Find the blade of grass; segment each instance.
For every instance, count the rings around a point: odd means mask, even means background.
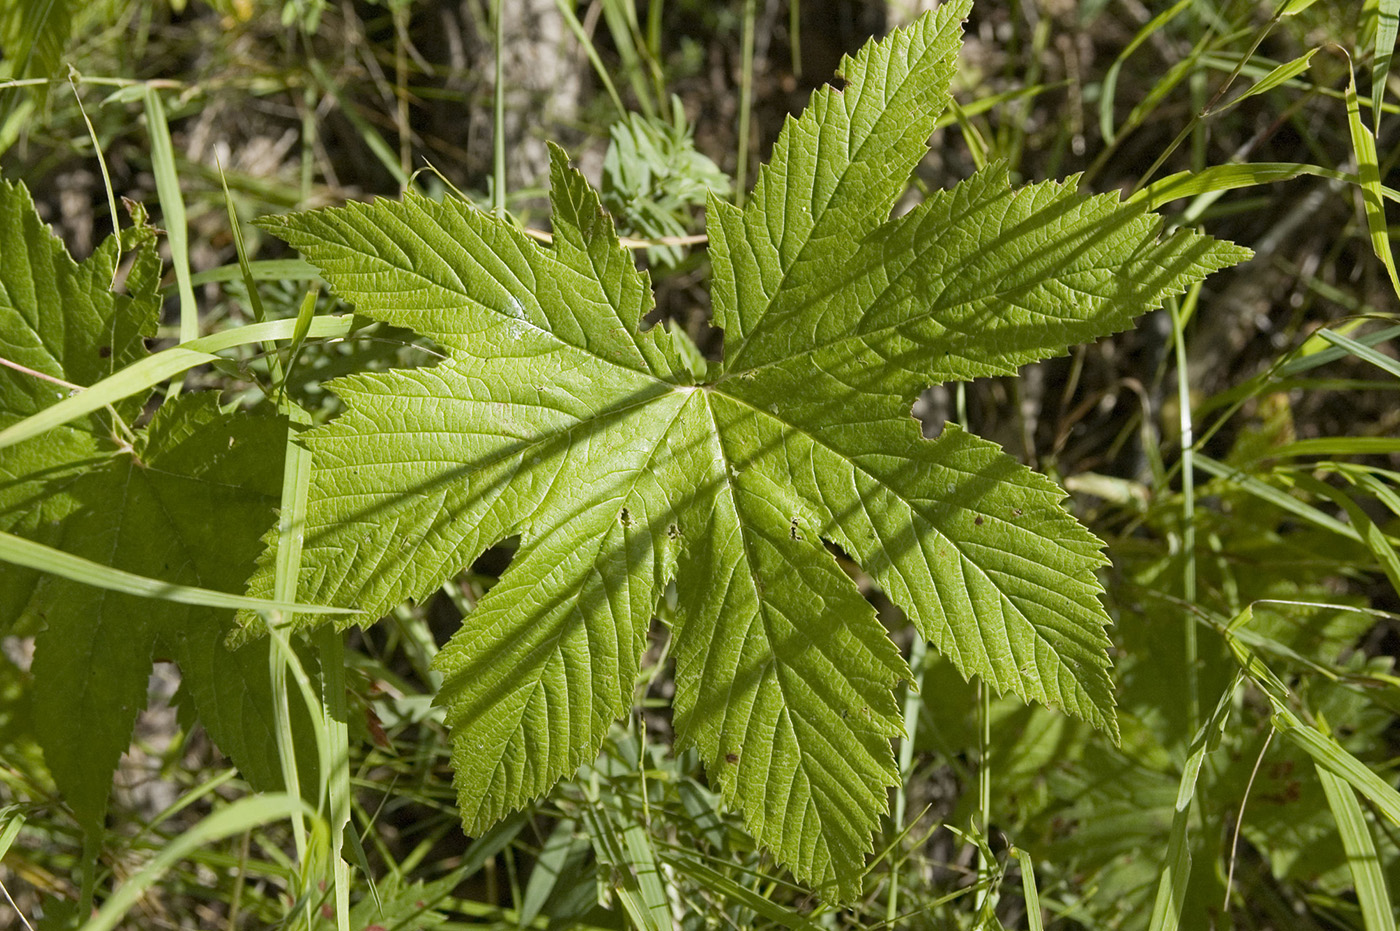
[[[198,587],[179,585],[145,577],[99,564],[45,545],[5,532],[0,532],[0,561],[22,566],[102,589],[185,604],[228,609],[246,609],[256,611],[296,611],[315,614],[358,614],[356,609],[341,608],[239,596]]]
[[[1384,209],[1375,137],[1366,128],[1361,118],[1354,69],[1348,55],[1349,81],[1345,96],[1348,123],[1357,167],[1367,224],[1373,249],[1385,268],[1395,292],[1400,297],[1400,280],[1391,250]]]
[[[1208,473],[1236,484],[1243,490],[1315,525],[1357,542],[1361,542],[1354,528],[1346,524],[1269,484],[1197,452],[1194,457],[1195,464]]]
[[[299,310],[296,320],[296,327],[293,333],[289,359],[285,378],[290,378],[302,351],[314,317],[316,302],[319,292],[319,287],[313,287],[305,296]],[[282,400],[286,402],[286,379],[284,378],[281,388]]]
[[[1367,826],[1363,812],[1354,793],[1344,780],[1318,764],[1316,768],[1338,828],[1352,877],[1365,928],[1369,931],[1395,931],[1396,927],[1385,880],[1374,841]]]
[[[593,42],[579,21],[569,0],[556,0],[556,7],[571,31],[584,50],[596,74],[603,84],[618,114],[626,114],[626,109],[614,84],[608,69],[602,61]]]
[[[34,72],[37,84],[47,83],[48,74],[59,67],[66,43],[72,31],[72,10],[63,0],[37,0],[19,8],[20,18],[15,28],[6,37],[5,57],[9,60],[8,75],[13,78],[24,78]],[[0,117],[9,117],[16,101],[23,92],[16,86],[21,82],[6,82],[6,86],[0,87]]]
[[[274,598],[283,601],[294,601],[299,573],[311,467],[311,453],[294,440],[309,418],[300,407],[289,403],[286,408],[289,419],[285,450],[283,483],[280,498],[277,548],[274,581]],[[289,662],[284,651],[279,650],[276,643],[269,643],[268,661],[273,693],[276,737],[285,788],[293,796],[302,797],[286,683]],[[299,814],[291,818],[298,861],[305,866],[307,858],[306,825]],[[269,625],[280,630],[290,630],[296,617],[288,612]],[[320,778],[328,778],[323,767]]]
[[[343,95],[339,87],[327,72],[323,64],[314,56],[305,60],[310,72],[324,91],[332,97],[341,111],[379,162],[384,167],[400,186],[401,190],[407,190],[411,185],[410,177],[400,165],[398,155],[377,130],[365,120],[354,103]]]
[[[313,280],[319,278],[319,274],[313,266],[301,259],[250,260],[247,271],[254,281],[273,280]],[[241,279],[244,271],[239,263],[235,263],[200,272],[192,276],[191,283],[196,286],[216,282],[221,283]]]
[[[900,778],[896,791],[892,818],[895,831],[900,834],[905,830],[908,796],[907,789],[913,773],[914,747],[919,718],[923,707],[922,689],[927,646],[923,638],[915,637],[911,643],[909,665],[914,677],[907,687],[903,713],[904,735],[900,740],[898,761]],[[891,865],[889,891],[887,896],[886,921],[892,925],[898,914],[902,858]]]
[[[566,817],[557,823],[540,852],[525,887],[518,917],[521,926],[532,925],[548,900],[558,882],[571,851],[575,845],[575,833],[576,821]]]
[[[159,384],[172,376],[195,366],[217,360],[213,353],[238,346],[294,337],[299,320],[285,319],[227,330],[197,339],[188,344],[161,351],[122,369],[92,386],[0,431],[0,449],[25,440]],[[353,315],[315,317],[307,330],[307,336],[321,338],[345,337],[353,330]]]
[[[1322,329],[1317,334],[1324,340],[1334,343],[1332,346],[1299,356],[1284,364],[1278,371],[1281,376],[1290,376],[1335,361],[1354,351],[1351,347],[1343,348],[1343,342],[1331,338],[1328,334],[1337,335],[1333,329]],[[1400,336],[1400,326],[1392,326],[1356,339],[1346,338],[1348,342],[1363,347],[1371,347]],[[1366,358],[1375,364],[1375,360],[1357,353],[1359,357]],[[1387,361],[1386,357],[1380,357]]]
[[[1355,498],[1344,490],[1330,485],[1312,475],[1300,474],[1294,478],[1300,487],[1335,503],[1346,513],[1349,520],[1388,578],[1396,592],[1400,592],[1400,555],[1397,551],[1396,544],[1372,518]]]
[[[664,95],[653,93],[653,89],[647,82],[647,72],[651,63],[645,52],[645,46],[636,17],[636,6],[633,0],[601,0],[601,9],[615,48],[621,60],[621,71],[627,78],[643,112],[650,120],[656,118],[660,104],[664,101]]]
[[[201,800],[208,797],[233,780],[239,775],[236,769],[227,769],[212,778],[190,789],[144,824],[132,839],[132,846],[143,839],[156,833],[157,827]]]
[[[1198,305],[1201,285],[1198,281],[1183,301],[1173,299],[1168,302],[1171,318],[1177,380],[1181,443],[1182,521],[1182,596],[1189,605],[1196,602],[1195,482],[1194,478],[1195,454],[1194,426],[1190,390],[1190,373],[1187,361],[1185,327]],[[1186,613],[1183,620],[1184,657],[1187,698],[1187,720],[1189,730],[1194,731],[1200,725],[1200,708],[1197,629],[1194,617]]]
[[[321,713],[321,700],[287,634],[288,627],[270,622],[266,625],[269,668],[274,701],[275,738],[288,794],[301,799],[303,793],[295,752],[296,746],[289,701],[288,676],[295,685],[310,718],[310,731],[315,742],[320,782],[317,788],[318,811],[308,832],[304,813],[298,811],[291,815],[296,858],[298,884],[296,901],[305,907],[309,928],[315,899],[321,897],[322,884],[318,881],[319,853],[330,846],[329,827],[320,817],[326,807],[327,792],[325,782],[328,778],[331,754],[327,734],[327,724]]]
[[[1396,492],[1400,485],[1400,474],[1388,470],[1376,469],[1344,463],[1336,470],[1350,481],[1371,493],[1396,516],[1400,518],[1400,494]],[[1392,484],[1385,483],[1387,477]]]
[[[329,769],[322,768],[323,779],[327,779],[329,808],[327,815],[330,833],[329,863],[331,867],[337,931],[349,931],[351,877],[349,864],[342,855],[343,840],[350,823],[351,799],[347,694],[344,649],[344,634],[332,625],[325,625],[317,629],[315,637],[321,664],[322,698],[322,714],[325,725],[324,734],[330,752]]]
[[[0,861],[3,859],[26,820],[22,812],[16,806],[10,805],[0,810]]]
[[[756,0],[745,0],[743,19],[741,89],[737,131],[736,169],[734,178],[735,204],[743,208],[747,192],[747,169],[749,153],[753,88],[753,71],[756,16]]]
[[[971,121],[969,112],[961,107],[956,100],[950,97],[948,101],[949,112],[959,128],[976,167],[979,171],[987,167],[989,146],[976,126]]]
[[[1277,730],[1311,756],[1319,767],[1324,768],[1341,778],[1353,789],[1371,800],[1392,823],[1400,825],[1400,792],[1338,744],[1335,740],[1297,718],[1274,693],[1266,692],[1274,706],[1273,724]]]
[[[148,84],[145,89],[144,98],[151,150],[151,163],[162,211],[162,223],[166,233],[176,277],[180,308],[179,338],[181,343],[191,342],[199,336],[198,309],[193,290],[189,260],[187,219],[166,115],[159,92]],[[181,383],[177,380],[170,386],[171,397],[179,393]]]
[[[633,818],[629,818],[623,828],[622,839],[627,851],[630,871],[636,877],[637,893],[646,914],[645,928],[657,931],[668,931],[673,927],[667,895],[658,861],[650,838],[644,825]]]
[[[86,389],[78,385],[68,385],[70,396],[0,431],[0,448],[15,444],[82,416],[107,407],[116,401],[152,387],[197,365],[215,361],[218,357],[205,352],[183,347],[174,347],[120,370]],[[23,370],[28,374],[38,375],[30,370]]]
[[[1133,38],[1123,49],[1110,67],[1103,82],[1100,101],[1100,131],[1105,141],[1111,145],[1115,142],[1116,136],[1113,124],[1113,107],[1115,102],[1118,77],[1125,62],[1138,48],[1184,10],[1192,4],[1192,0],[1180,0],[1171,7],[1154,17],[1135,34]]]
[[[646,48],[649,58],[654,61],[658,60],[663,56],[662,45],[662,36],[664,4],[663,0],[656,0],[647,4]]]
[[[1008,854],[1019,860],[1028,931],[1044,931],[1041,906],[1034,874],[1034,861],[1029,853],[1013,845],[1008,849]]]
[[[802,931],[818,931],[821,927],[793,909],[786,908],[764,896],[690,857],[678,855],[667,858],[667,862],[675,868],[677,872],[694,880],[717,897],[728,900],[751,910],[761,917],[777,925]]]
[[[81,926],[81,931],[110,931],[119,925],[127,911],[175,864],[200,848],[232,835],[286,818],[299,811],[309,813],[303,802],[296,797],[280,793],[271,793],[242,799],[208,816],[170,842],[138,873],[115,890],[95,916]]]
[[[218,162],[218,172],[236,252],[241,277],[256,323],[262,323],[267,319],[259,292],[253,280],[250,265],[241,231],[241,223],[226,180],[221,159]],[[262,343],[263,349],[267,356],[275,393],[285,382],[284,373],[276,342],[269,340]]]
[[[1237,97],[1215,111],[1216,113],[1223,112],[1249,98],[1273,89],[1285,83],[1308,69],[1312,58],[1321,49],[1314,47],[1296,59],[1277,65]]]
[[[1130,202],[1145,201],[1151,210],[1155,210],[1174,200],[1210,193],[1220,193],[1226,191],[1291,180],[1306,175],[1356,183],[1358,179],[1353,175],[1304,163],[1245,163],[1213,166],[1198,172],[1183,171],[1168,176],[1143,188],[1129,198]]]
[[[1328,329],[1324,328],[1317,333],[1323,339],[1342,350],[1374,365],[1400,379],[1400,362],[1376,351],[1371,346],[1384,340],[1377,340],[1369,345]],[[1384,331],[1389,334],[1400,334],[1400,326]]]
[[[1060,90],[1070,86],[1070,82],[1066,80],[1051,83],[1023,86],[997,94],[982,96],[966,104],[961,105],[961,112],[964,117],[976,116],[1006,104],[1035,97],[1048,92]],[[951,110],[946,110],[935,123],[935,129],[943,129],[958,123],[958,116]],[[916,176],[915,184],[922,183]]]
[[[1314,437],[1288,443],[1268,451],[1269,459],[1285,459],[1302,456],[1334,456],[1341,457],[1363,455],[1386,455],[1400,452],[1400,438],[1388,437]]]
[[[1382,108],[1387,80],[1400,27],[1400,0],[1379,0],[1377,7],[1378,22],[1376,31],[1372,72],[1372,99],[1374,134],[1379,139]]]
[[[1191,805],[1194,799],[1200,771],[1206,755],[1217,747],[1224,733],[1235,693],[1240,683],[1239,674],[1222,694],[1213,713],[1196,735],[1182,772],[1166,854],[1149,923],[1149,931],[1175,931],[1179,927],[1182,907],[1186,893],[1192,860],[1188,840]]]
[[[580,812],[600,866],[609,870],[610,876],[604,880],[616,895],[636,931],[669,931],[672,925],[666,894],[661,882],[656,858],[644,826],[619,809],[623,807],[619,799],[611,793],[590,793],[590,803]],[[622,835],[618,836],[617,821],[622,824]]]
[[[974,897],[974,912],[980,915],[990,906],[994,908],[995,903],[989,900],[997,880],[994,876],[997,865],[985,841],[985,833],[992,828],[992,792],[993,772],[991,764],[991,701],[990,688],[979,678],[976,685],[978,738],[977,777],[978,806],[977,881]]]

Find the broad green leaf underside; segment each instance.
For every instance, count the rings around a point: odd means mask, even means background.
[[[680,740],[698,747],[712,779],[754,832],[799,877],[851,898],[896,772],[889,740],[902,730],[892,690],[910,672],[867,601],[827,547],[833,543],[855,560],[962,674],[1070,712],[1116,735],[1100,587],[1101,544],[1060,507],[1063,492],[992,445],[953,426],[927,441],[909,407],[929,384],[1004,372],[1113,331],[1248,251],[1186,231],[1162,238],[1159,219],[1112,196],[1081,197],[1072,182],[1013,189],[997,165],[890,220],[945,102],[967,0],[946,5],[843,63],[844,88],[819,90],[801,118],[788,121],[745,209],[709,201],[715,323],[724,330],[725,360],[699,385],[666,327],[640,328],[652,295],[587,183],[555,149],[552,170],[554,244],[548,248],[465,204],[417,196],[265,219],[264,225],[298,249],[360,313],[433,337],[449,357],[431,368],[349,376],[332,384],[346,411],[304,438],[315,455],[297,600],[356,607],[372,618],[430,594],[500,540],[520,537],[514,560],[437,657],[464,825],[475,834],[594,757],[610,724],[628,710],[642,651],[666,585],[677,585],[675,719]],[[250,593],[270,594],[276,537],[271,534]]]

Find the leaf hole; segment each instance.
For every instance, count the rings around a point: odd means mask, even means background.
[[[837,543],[823,539],[823,543],[828,552],[840,562],[847,563],[853,563],[857,562]]]
[[[632,527],[633,521],[629,509],[625,507],[623,507],[620,512],[619,519],[623,527]]]

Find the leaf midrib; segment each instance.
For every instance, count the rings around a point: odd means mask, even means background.
[[[828,200],[819,217],[814,212],[812,225],[805,240],[793,260],[783,272],[772,292],[773,297],[767,302],[770,309],[778,297],[785,292],[793,272],[801,266],[814,241],[825,239],[827,237],[815,235],[830,213],[830,205],[842,189],[850,172],[871,143],[874,133],[869,131],[864,137],[855,151],[848,153],[848,160],[843,168],[833,189],[832,196]],[[900,91],[910,81],[919,79],[915,72],[924,67],[924,60],[929,53],[940,53],[939,58],[953,59],[956,55],[956,45],[952,49],[940,48],[936,38],[925,43],[924,53],[917,62],[910,62],[906,76],[900,86]],[[746,332],[730,357],[726,369],[737,364],[746,351],[756,333],[760,332],[767,312],[765,308],[765,314],[759,318],[758,323],[754,328]],[[846,89],[827,84],[820,92],[828,93],[831,106],[838,106],[838,102],[845,100]],[[881,119],[890,114],[889,101],[890,95],[886,93],[879,109]],[[766,183],[772,175],[771,163],[763,165],[761,180]],[[749,210],[745,209],[741,214],[745,235],[749,232]],[[848,124],[848,137],[853,128],[850,122],[851,112],[855,106],[849,109],[842,107],[843,114]],[[781,253],[777,243],[771,243],[774,255],[778,257]],[[877,229],[889,221],[887,217],[878,222],[872,229]],[[792,210],[785,210],[786,216],[791,218]],[[936,60],[929,68],[936,69],[938,64]],[[785,173],[794,167],[790,164],[785,167]],[[817,159],[817,155],[812,155],[813,162]],[[867,70],[872,62],[867,61]],[[786,208],[787,200],[784,196],[784,204]],[[862,93],[868,92],[861,86]],[[814,192],[816,187],[814,178],[813,183]],[[788,228],[785,223],[784,232]],[[796,119],[792,125],[796,125]]]
[[[750,580],[758,578],[749,538],[750,534],[738,503],[731,471],[733,464],[724,443],[724,433],[719,427],[707,395],[705,405],[716,446],[720,454],[725,489],[739,530],[745,569]],[[774,726],[784,722],[796,743],[801,747],[802,743],[792,719],[793,709],[801,705],[793,702],[776,654],[770,646],[767,659],[760,668],[755,681],[770,679],[782,697],[783,704]],[[768,605],[760,592],[751,585],[758,622],[762,627],[767,641],[770,645],[773,641]],[[802,808],[809,809],[814,805],[811,773],[807,770],[809,765],[822,765],[804,752],[798,762],[805,784],[807,800]],[[830,844],[824,833],[818,828],[817,836],[826,868],[835,861]],[[730,676],[730,685],[723,704],[726,709],[733,706],[734,677]],[[811,729],[839,756],[839,750],[816,728]],[[801,826],[801,819],[783,818],[782,823],[789,826],[795,823]],[[744,723],[743,733],[748,735],[751,718]],[[847,801],[859,809],[859,801],[848,796]],[[786,808],[790,810],[795,796],[789,796]],[[770,735],[768,742],[770,748],[776,743]],[[721,391],[726,399],[739,400]],[[801,626],[792,622],[795,629]],[[722,742],[718,749],[723,750]]]
[[[683,413],[689,401],[688,396],[680,402],[664,429],[659,431],[644,464],[633,470],[627,485],[627,492],[621,496],[624,500],[632,495],[641,476],[655,460],[661,445]],[[521,704],[522,708],[520,718],[524,717],[525,711],[535,699],[543,684],[543,675],[534,677],[529,687],[530,692]],[[563,624],[545,641],[552,661],[558,657],[560,652],[558,645],[564,635]],[[604,534],[598,539],[591,571],[597,575],[597,554],[601,552],[608,536]],[[488,784],[493,786],[505,763],[503,758],[494,765]],[[588,618],[575,607],[571,607],[570,612],[577,612],[581,619],[579,623],[587,624]],[[538,579],[529,591],[534,592],[544,583],[545,579]],[[481,812],[480,808],[474,817],[480,823]],[[518,722],[512,736],[519,735]],[[648,403],[658,401],[661,397],[648,399]],[[566,755],[573,753],[573,747],[565,751]],[[623,658],[619,656],[619,665],[623,664]],[[657,592],[658,601],[663,592]],[[487,800],[483,797],[482,808]]]
[[[396,217],[402,226],[417,238],[422,247],[438,257],[452,273],[455,287],[433,280],[414,266],[408,253],[403,256],[410,260],[407,264],[391,261],[388,256],[368,252],[391,269],[424,283],[430,289],[436,289],[462,297],[469,307],[479,307],[503,321],[526,327],[532,332],[546,337],[559,347],[572,350],[609,366],[648,377],[661,384],[675,385],[650,367],[636,335],[639,331],[625,325],[617,315],[615,303],[610,299],[600,279],[595,280],[619,324],[627,330],[640,367],[635,367],[607,357],[592,349],[569,342],[547,327],[541,326],[524,315],[518,316],[484,303],[473,296],[457,267],[427,241],[419,230],[404,217]],[[529,238],[510,227],[503,228],[537,277],[540,271],[558,276],[562,273],[580,274]],[[503,281],[483,265],[481,271],[506,290],[511,300],[524,305],[517,292],[534,294],[536,288],[528,287],[506,263],[502,262],[503,271],[509,272],[509,283]],[[458,351],[467,352],[460,333],[426,332],[403,320],[393,325],[407,326]],[[447,317],[463,309],[457,306],[415,309],[415,313]],[[376,314],[376,308],[363,306],[364,301],[354,301],[357,312],[382,322],[393,323]],[[431,212],[424,210],[423,215],[432,218],[435,229],[451,240],[452,234]],[[379,290],[362,294],[372,300],[390,292]],[[323,275],[327,274],[325,267],[313,262]],[[465,210],[477,210],[473,205],[463,204]],[[534,260],[538,260],[544,269],[536,269]],[[545,307],[536,300],[541,312],[547,313]],[[572,311],[580,308],[565,304]],[[471,225],[464,215],[463,222]]]
[[[717,389],[712,389],[727,399],[750,410],[756,415],[778,423],[785,431],[791,431],[809,438],[814,445],[821,447],[882,488],[894,498],[902,503],[934,533],[947,542],[958,555],[959,565],[965,568],[970,565],[984,581],[994,589],[1003,602],[1014,605],[1001,586],[959,545],[958,541],[938,530],[936,523],[919,507],[855,461],[827,443],[817,434],[796,426],[770,411],[766,411],[741,398]],[[1036,639],[1060,659],[1061,665],[1067,665],[1059,650],[1044,638],[1036,627],[1020,608],[1016,607],[1015,614],[1023,620]],[[991,518],[996,518],[991,512],[977,511],[964,505],[962,509]],[[896,565],[892,558],[887,561],[893,571]],[[726,485],[729,482],[726,457]],[[1042,680],[1039,687],[1044,692],[1045,686]],[[881,538],[881,548],[884,549],[884,542]],[[935,575],[930,566],[930,576]]]
[[[727,370],[713,383],[716,387],[730,379],[747,376],[817,355],[853,341],[863,343],[871,339],[930,318],[934,316],[984,303],[1011,304],[1010,297],[1020,292],[1031,291],[1046,284],[1046,280],[1035,280],[1025,284],[941,304],[933,304],[925,311],[879,327],[841,335],[822,342],[815,342],[807,349],[777,358],[743,370]],[[887,294],[917,266],[917,261],[912,261],[897,275],[892,277],[881,290],[879,296],[860,312],[862,317],[868,315]],[[951,333],[972,338],[976,334],[940,320],[942,334]],[[1116,271],[1111,267],[1090,266],[1075,271]],[[1059,320],[1068,321],[1066,325],[1081,322],[1080,318],[1061,316]],[[1053,314],[1039,310],[1035,312],[1039,317],[1052,318]],[[940,383],[936,374],[927,376],[929,384]],[[982,360],[968,360],[996,364],[996,357]]]

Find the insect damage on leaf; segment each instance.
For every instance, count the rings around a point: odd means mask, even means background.
[[[850,555],[962,674],[1071,713],[1117,736],[1100,591],[1101,544],[1059,506],[1064,492],[990,444],[954,426],[926,441],[909,412],[918,393],[932,383],[1003,373],[1113,331],[1248,251],[1184,230],[1163,238],[1158,218],[1111,195],[1079,196],[1074,181],[1013,188],[997,164],[890,220],[945,104],[967,0],[957,0],[843,61],[843,89],[819,89],[801,117],[787,122],[743,210],[711,196],[707,210],[715,323],[724,333],[724,361],[699,378],[682,341],[664,327],[640,328],[652,304],[648,278],[621,247],[595,193],[556,148],[552,164],[553,246],[545,247],[466,204],[416,196],[270,218],[263,224],[298,249],[361,314],[431,336],[449,356],[431,368],[349,376],[333,383],[346,412],[305,436],[314,458],[298,599],[384,614],[407,598],[423,599],[497,541],[519,535],[515,559],[436,658],[464,826],[477,833],[595,756],[610,724],[627,711],[647,632],[666,584],[675,581],[676,724],[680,741],[696,746],[728,803],[796,875],[846,899],[859,893],[861,867],[897,773],[889,741],[902,730],[893,688],[910,672],[873,611],[827,546]],[[251,593],[271,593],[276,540],[272,534]]]

